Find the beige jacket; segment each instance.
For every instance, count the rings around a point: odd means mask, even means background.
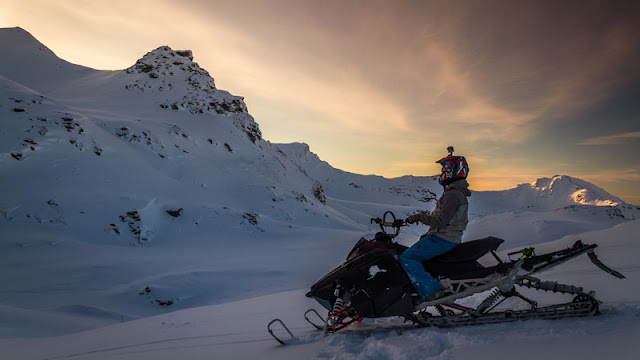
[[[466,180],[458,180],[446,186],[442,195],[438,201],[433,212],[424,212],[416,215],[414,219],[431,227],[425,236],[432,234],[454,243],[461,243],[462,235],[468,223],[468,202],[467,197],[472,196],[468,188],[469,184]]]

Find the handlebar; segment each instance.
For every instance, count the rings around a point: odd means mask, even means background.
[[[390,211],[386,211],[383,216],[382,219],[378,217],[379,218],[371,218],[371,224],[375,223],[379,225],[383,233],[393,238],[399,235],[400,227],[405,226],[404,220],[396,219],[395,215]],[[393,234],[387,233],[386,228],[394,228],[395,230]],[[390,215],[393,220],[392,222],[387,221],[387,215]]]

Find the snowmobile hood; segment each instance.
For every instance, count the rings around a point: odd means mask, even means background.
[[[467,181],[465,180],[460,180],[453,182],[445,187],[445,190],[456,189],[460,190],[465,196],[470,197],[471,193],[469,189],[468,190],[469,185]]]

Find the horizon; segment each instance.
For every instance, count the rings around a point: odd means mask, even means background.
[[[640,105],[636,100],[640,90],[640,45],[637,40],[639,4],[609,4],[605,2],[548,4],[499,2],[454,4],[401,2],[392,6],[384,3],[302,3],[293,1],[251,2],[238,14],[235,5],[222,2],[187,1],[178,7],[166,1],[126,3],[69,2],[54,4],[43,1],[17,1],[6,5],[0,15],[0,27],[22,27],[65,61],[97,69],[120,70],[131,66],[147,52],[165,44],[176,50],[193,50],[195,60],[212,75],[218,88],[245,98],[249,111],[259,125],[265,139],[277,143],[304,142],[323,160],[344,171],[393,177],[406,175],[431,176],[440,172],[435,161],[446,155],[445,147],[452,145],[469,160],[471,169],[469,181],[473,190],[501,190],[561,173],[589,181],[629,203],[640,204],[640,123]]]

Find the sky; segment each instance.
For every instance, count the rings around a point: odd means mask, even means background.
[[[256,0],[246,1],[193,0],[81,1],[0,0],[0,27],[22,27],[66,61],[102,70],[119,70],[131,66],[147,52],[165,44],[176,50],[193,50],[195,60],[213,76],[217,87],[245,98],[249,111],[259,124],[265,139],[274,143],[305,142],[322,159],[339,169],[360,174],[374,174],[388,177],[438,174],[439,168],[435,161],[446,155],[446,147],[451,145],[471,163],[469,181],[473,190],[499,190],[558,174],[575,176],[593,183],[628,202],[640,204],[640,24],[640,2],[630,1],[387,1]]]

